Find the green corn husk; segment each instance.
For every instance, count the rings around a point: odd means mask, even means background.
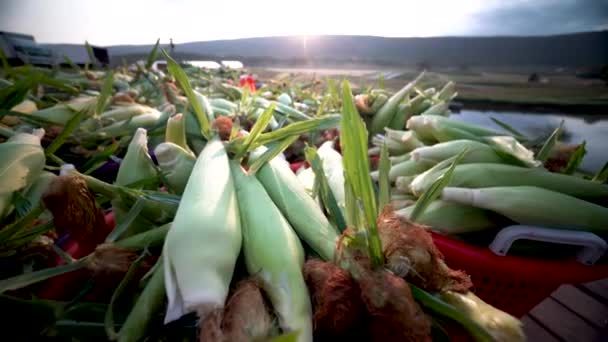
[[[116,180],[116,184],[122,186],[126,186],[141,180],[151,178],[157,175],[154,166],[154,164],[149,154],[147,145],[148,143],[147,131],[142,128],[138,128],[135,133],[127,149],[127,151],[119,169]],[[155,187],[152,185],[147,187],[149,188]]]
[[[172,224],[165,240],[162,253],[164,266],[165,284],[168,303],[165,323],[171,322],[190,312],[196,312],[201,320],[212,310],[223,308],[228,294],[231,280],[243,240],[237,196],[229,164],[228,155],[222,142],[218,139],[212,138],[198,157]]]
[[[416,161],[412,160],[408,160],[398,164],[392,166],[389,172],[389,180],[392,182],[396,181],[397,177],[402,176],[410,176],[418,174],[427,170],[435,164],[433,161],[425,160],[426,159],[421,159]],[[372,179],[377,180],[379,175],[377,171],[373,171],[371,174]]]
[[[488,211],[474,207],[440,200],[436,200],[431,203],[419,217],[415,222],[430,226],[435,230],[448,234],[457,234],[473,232],[497,227],[496,221]],[[398,210],[394,213],[399,216],[409,219],[415,206],[411,206],[404,209]]]
[[[118,342],[138,342],[145,338],[150,325],[156,313],[162,309],[165,297],[164,270],[163,262],[161,256],[151,276],[126,319],[118,334]]]
[[[278,317],[281,328],[286,332],[299,331],[298,341],[312,341],[312,311],[310,299],[302,272],[304,261],[304,252],[297,235],[256,177],[251,175],[246,175],[239,164],[233,161],[231,165],[231,171],[234,179],[239,205],[243,235],[243,251],[245,263],[250,275],[257,275],[262,281],[262,286],[267,294]],[[270,243],[273,250],[265,250]]]
[[[429,109],[433,104],[432,100],[423,98],[419,105],[415,107],[412,108],[414,115],[420,115],[425,111]],[[406,125],[407,127],[407,122]]]
[[[186,120],[183,114],[177,113],[168,119],[165,134],[165,142],[173,143],[179,146],[183,149],[190,153],[194,156],[194,153],[190,149],[187,143],[186,130]]]
[[[99,115],[99,119],[104,123],[110,123],[122,121],[126,120],[132,117],[140,115],[149,112],[157,111],[155,109],[145,105],[135,104],[136,105],[120,106],[108,111],[104,112]]]
[[[490,333],[496,342],[522,342],[526,340],[522,327],[522,323],[516,318],[484,302],[470,291],[465,294],[449,291],[445,291],[440,294],[441,299],[450,304],[462,312],[470,319],[484,328],[484,330]]]
[[[603,207],[580,199],[556,192],[540,188],[527,186],[518,186],[514,187],[496,187],[477,189],[472,189],[449,187],[442,190],[442,200],[494,211],[518,223],[568,229],[572,229],[596,231],[608,231],[608,208]]]
[[[410,151],[407,146],[400,141],[398,141],[390,137],[386,136],[377,135],[372,138],[372,142],[375,146],[380,147],[386,145],[391,156],[392,155],[401,155]]]
[[[204,95],[196,91],[193,91],[197,101],[198,101],[203,110],[207,117],[209,122],[212,123],[215,117],[215,113],[213,112],[213,108],[208,98]]]
[[[536,159],[533,152],[525,147],[516,140],[516,138],[509,136],[493,136],[481,138],[483,142],[494,148],[496,153],[500,155],[504,160],[510,164],[516,164],[531,167],[538,167],[542,166],[542,162]]]
[[[385,94],[381,93],[373,97],[373,101],[370,108],[372,113],[377,113],[380,109],[388,100],[388,96]]]
[[[449,111],[448,103],[444,101],[441,101],[433,105],[420,114],[421,115],[434,115],[445,116],[449,116],[450,112]]]
[[[433,96],[434,99],[438,101],[443,101],[448,102],[457,96],[457,94],[455,90],[455,83],[451,81],[449,81],[440,91]]]
[[[118,171],[115,184],[124,187],[142,180],[156,177],[157,173],[152,160],[149,155],[147,144],[148,143],[146,130],[142,128],[138,128],[128,146],[127,151]],[[126,219],[129,208],[120,197],[111,201],[114,211],[116,224],[119,225]],[[127,229],[124,236],[129,236],[133,234],[141,232],[149,228],[149,223],[138,216],[131,225]],[[147,189],[154,189],[157,185],[151,184],[144,187]]]
[[[481,162],[489,162],[500,163],[504,160],[495,153],[495,152],[490,146],[476,141],[466,140],[454,140],[446,142],[440,143],[430,146],[426,146],[420,147],[410,152],[410,158],[415,161],[422,159],[432,161],[436,163],[440,162],[456,155],[466,148],[467,152],[462,161],[462,163]]]
[[[271,130],[275,130],[279,128],[279,124],[273,114],[272,118],[271,118],[268,126],[269,126]],[[256,108],[258,109],[254,110],[253,115],[252,117],[257,120],[262,114],[265,110],[262,108]]]
[[[369,130],[371,134],[376,134],[381,132],[390,124],[394,117],[399,104],[410,92],[416,85],[424,76],[424,72],[423,72],[411,82],[406,85],[396,93],[391,96],[388,100],[376,113],[373,117]]]
[[[344,173],[342,159],[342,155],[335,150],[333,141],[327,141],[321,145],[317,151],[318,155],[322,162],[323,172],[328,180],[329,186],[340,209],[344,212],[346,203],[344,187]]]
[[[135,116],[130,119],[118,122],[102,128],[94,132],[85,135],[82,139],[105,139],[111,137],[118,137],[131,134],[139,128],[149,129],[167,122],[170,114],[165,112],[160,112],[156,110]]]
[[[420,147],[424,146],[418,139],[413,131],[409,131],[393,130],[389,128],[385,128],[386,136],[397,141],[402,143],[407,151],[408,152]]]
[[[405,154],[398,156],[393,156],[389,157],[390,160],[392,165],[395,165],[411,159],[411,157],[410,153],[405,153]]]
[[[302,239],[321,257],[325,260],[333,260],[337,241],[339,235],[315,201],[308,193],[285,161],[279,158],[274,158],[256,172],[256,177],[262,184],[276,205],[287,219],[298,235]],[[251,153],[249,163],[253,162],[265,152],[266,148],[260,148]]]
[[[435,88],[429,88],[420,93],[410,100],[410,104],[412,108],[413,115],[418,115],[427,109],[432,105],[430,98],[436,94]]]
[[[89,111],[96,107],[97,101],[97,97],[90,97],[84,96],[73,99],[66,103],[62,103],[51,107],[36,111],[31,113],[31,116],[52,122],[52,123],[64,126],[77,112],[84,111]]]
[[[412,196],[411,198],[403,199],[398,199],[392,198],[389,202],[393,210],[397,211],[400,210],[407,208],[415,204],[416,199]]]
[[[230,110],[224,108],[211,106],[212,112],[213,112],[215,117],[222,116],[234,116],[234,112],[233,112]]]
[[[407,102],[402,102],[397,108],[395,115],[387,127],[394,129],[400,130],[404,128],[408,119],[413,115],[412,106]]]
[[[583,178],[574,176],[550,172],[541,168],[528,168],[502,164],[482,163],[456,165],[449,186],[455,187],[472,188],[481,188],[503,186],[532,186],[554,191],[576,197],[589,199],[596,198],[608,198],[608,186],[587,180]]]
[[[288,118],[292,119],[296,121],[303,121],[307,120],[312,119],[312,117],[292,107],[279,102],[274,102],[272,103],[276,103],[275,111],[284,115]]]
[[[209,99],[210,104],[215,108],[222,108],[231,112],[236,112],[238,109],[238,105],[228,100],[221,98],[211,98],[213,99]]]
[[[3,218],[11,212],[13,208],[12,201],[13,194],[29,186],[35,181],[42,171],[46,161],[44,151],[40,144],[40,140],[44,133],[43,129],[34,130],[33,134],[25,133],[17,133],[5,142],[0,144],[0,152],[3,162],[0,166],[0,219]]]
[[[395,188],[399,190],[400,192],[405,193],[409,193],[410,191],[410,185],[412,182],[417,176],[418,175],[414,175],[410,176],[400,176],[396,178],[395,183]]]
[[[424,141],[433,142],[443,142],[451,140],[462,139],[479,140],[486,136],[504,136],[504,133],[493,130],[477,125],[463,122],[458,120],[440,116],[432,115],[427,115],[423,116],[414,116],[409,119],[406,125],[408,129],[415,131],[419,138]]]
[[[41,201],[42,195],[46,192],[49,184],[58,176],[48,171],[41,171],[41,172],[28,189],[24,193],[24,198],[28,201],[30,208],[35,208]],[[53,216],[47,210],[42,216],[49,218]]]
[[[162,170],[170,188],[172,190],[181,195],[185,188],[196,161],[194,155],[177,145],[169,142],[158,144],[154,151],[160,168]]]
[[[286,105],[291,106],[292,104],[292,100],[290,96],[286,93],[282,93],[277,97],[277,101]]]

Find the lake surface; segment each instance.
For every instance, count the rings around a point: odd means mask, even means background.
[[[587,152],[580,167],[585,171],[595,173],[608,161],[608,116],[596,115],[592,116],[542,113],[524,112],[511,112],[481,111],[464,109],[459,113],[454,113],[451,117],[501,130],[499,126],[490,119],[493,117],[508,124],[527,136],[534,137],[545,135],[555,129],[564,120],[565,133],[561,141],[569,143],[579,143],[585,140]]]

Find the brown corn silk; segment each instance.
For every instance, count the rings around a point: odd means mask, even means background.
[[[418,304],[413,298],[409,286],[405,280],[384,269],[373,270],[363,267],[356,272],[360,273],[358,283],[361,290],[361,298],[365,304],[370,317],[367,326],[368,340],[381,342],[392,341],[431,341],[431,321],[424,313]]]
[[[215,310],[202,319],[199,341],[212,342],[227,341],[264,341],[271,337],[274,331],[274,321],[261,288],[257,281],[253,279],[249,279],[240,282],[231,294],[227,303],[224,309]]]
[[[56,231],[60,234],[69,231],[78,243],[80,247],[86,250],[93,250],[98,244],[103,242],[108,232],[108,228],[105,221],[103,213],[100,208],[97,207],[93,193],[89,190],[84,179],[75,175],[62,175],[54,179],[49,185],[47,191],[43,194],[42,199],[44,204],[52,213]]]
[[[391,207],[387,207],[378,218],[378,229],[387,266],[391,270],[397,275],[403,277],[409,282],[421,288],[431,292],[452,291],[464,293],[473,286],[469,276],[465,272],[451,269],[447,266],[441,253],[434,244],[431,235],[425,227],[405,219],[397,217]]]
[[[212,128],[218,131],[219,137],[220,135],[221,140],[228,140],[230,137],[232,129],[233,123],[233,122],[230,117],[224,116],[219,116],[213,121]]]
[[[311,294],[312,303],[314,308],[313,324],[315,339],[328,340],[356,338],[367,314],[359,293],[359,287],[349,273],[333,263],[325,262],[315,259],[309,259],[304,266],[304,274],[305,280]]]

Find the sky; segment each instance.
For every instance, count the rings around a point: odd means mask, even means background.
[[[608,0],[386,0],[294,0],[215,0],[211,1],[181,0],[0,0],[0,30],[32,34],[39,43],[81,43],[87,40],[94,45],[153,44],[159,37],[164,44],[171,38],[176,43],[224,39],[288,35],[310,36],[327,34],[350,35],[367,35],[391,37],[470,36],[507,35],[544,35],[608,29]]]

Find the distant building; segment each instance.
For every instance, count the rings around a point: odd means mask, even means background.
[[[183,63],[188,64],[197,67],[201,68],[210,69],[217,69],[222,68],[220,64],[214,61],[186,61]]]
[[[179,64],[186,65],[190,65],[196,67],[214,70],[219,69],[223,66],[217,62],[213,61],[198,61],[184,61]],[[152,68],[154,70],[158,70],[167,71],[167,64],[165,60],[158,60],[153,63]]]
[[[232,69],[242,69],[244,66],[242,62],[238,61],[227,60],[225,61],[221,61],[222,66]]]
[[[54,55],[55,55],[56,62],[62,65],[68,65],[69,63],[66,57],[74,63],[80,66],[91,63],[87,50],[85,45],[67,44],[50,45]],[[95,46],[91,46],[96,64],[103,66],[106,66],[110,64],[110,57],[107,49],[102,47]]]
[[[0,31],[0,49],[3,51],[10,65],[18,65],[29,64],[50,66],[54,64],[54,58],[51,50],[44,46],[36,43],[33,36],[24,34],[10,32]]]

